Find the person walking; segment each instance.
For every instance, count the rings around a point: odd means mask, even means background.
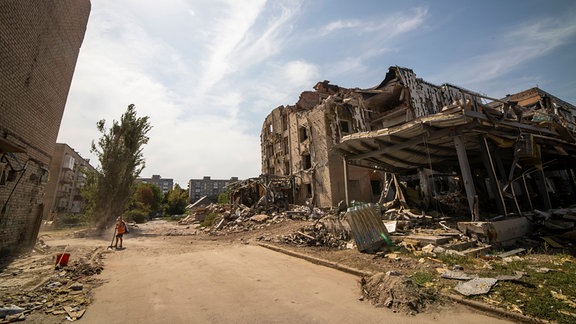
[[[128,232],[127,224],[126,223],[123,219],[123,215],[120,215],[116,224],[116,235],[115,248],[118,249],[123,249],[123,235]],[[118,247],[118,242],[120,242],[120,244]]]

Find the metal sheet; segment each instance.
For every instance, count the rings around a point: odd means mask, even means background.
[[[387,236],[388,232],[378,214],[376,205],[372,204],[365,204],[365,205],[349,208],[346,214],[346,218],[349,224],[358,249],[361,252],[373,253],[381,249],[387,245],[389,241]]]

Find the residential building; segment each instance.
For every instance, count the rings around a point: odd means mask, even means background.
[[[49,168],[77,59],[85,33],[91,6],[90,0],[54,0],[34,1],[25,0],[21,1],[0,1],[0,180],[0,255],[11,252],[19,248],[29,248],[35,243],[45,209],[43,198],[48,177]]]
[[[50,165],[49,174],[49,179],[45,188],[44,203],[44,213],[43,218],[46,220],[53,220],[62,215],[69,214],[77,214],[82,212],[86,202],[80,193],[86,182],[86,172],[96,172],[95,168],[89,164],[89,160],[83,158],[74,150],[69,145],[62,143],[57,143]]]
[[[412,199],[427,208],[432,200],[440,198],[438,183],[440,177],[452,177],[465,195],[466,208],[475,220],[481,212],[507,214],[534,208],[548,209],[554,206],[566,206],[576,202],[574,159],[576,155],[575,107],[538,88],[531,89],[500,99],[492,98],[451,84],[435,85],[418,78],[412,70],[393,66],[379,85],[369,89],[344,89],[325,81],[317,84],[314,91],[303,92],[295,105],[277,107],[265,119],[261,133],[262,173],[268,177],[291,177],[294,184],[292,200],[299,205],[308,202],[317,207],[332,207],[343,201],[381,202],[393,181],[396,194],[410,186],[409,195],[397,195],[398,200]],[[409,185],[402,185],[396,176],[402,176]],[[565,189],[560,196],[554,187]]]
[[[173,189],[173,185],[174,183],[173,179],[163,178],[159,175],[153,175],[152,178],[138,178],[137,181],[139,181],[143,183],[146,183],[153,184],[160,188],[164,194]]]
[[[227,186],[231,183],[238,181],[238,177],[233,177],[227,180],[213,179],[209,176],[205,176],[201,179],[193,179],[189,180],[189,197],[190,203],[193,203],[204,196],[211,197],[213,201],[220,193],[225,192]]]

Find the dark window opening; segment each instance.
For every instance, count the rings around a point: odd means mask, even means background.
[[[308,137],[308,133],[306,127],[303,126],[299,128],[299,138],[300,142],[304,142]]]
[[[287,115],[282,115],[282,127],[283,131],[286,131],[288,128],[288,119]]]
[[[349,121],[343,120],[341,120],[340,123],[340,129],[342,134],[349,134],[350,132],[350,125]]]
[[[381,181],[377,180],[371,180],[370,182],[373,196],[374,195],[380,195],[382,190]]]
[[[310,154],[303,154],[302,157],[303,169],[310,169],[312,166],[311,158]]]
[[[308,184],[304,184],[304,186],[306,193],[306,198],[311,198],[312,196],[312,186],[309,182]]]

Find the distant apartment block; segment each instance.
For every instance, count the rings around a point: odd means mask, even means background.
[[[153,175],[152,178],[139,178],[136,180],[145,183],[154,184],[160,188],[164,194],[173,189],[173,179],[162,178],[160,175]]]
[[[189,180],[189,197],[191,204],[204,196],[217,196],[221,193],[225,192],[227,184],[238,181],[238,177],[233,177],[227,180],[213,179],[209,176],[204,176],[203,179],[193,179]]]
[[[79,52],[85,33],[91,5],[89,0],[45,0],[41,1],[0,1],[0,255],[32,247],[35,243],[46,208],[43,202],[46,186],[49,176],[49,169]]]
[[[94,167],[90,165],[89,160],[83,158],[67,144],[57,143],[54,152],[50,166],[49,175],[49,179],[45,189],[44,202],[45,207],[43,218],[46,220],[53,220],[60,215],[81,213],[86,202],[80,193],[86,182],[86,171],[95,171]]]

